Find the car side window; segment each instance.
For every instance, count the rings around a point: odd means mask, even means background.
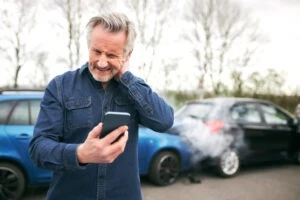
[[[240,103],[242,104],[238,104],[232,107],[231,112],[231,118],[236,121],[238,122],[245,123],[262,123],[262,121],[258,110],[255,104],[251,103]]]
[[[5,124],[7,123],[7,119],[13,106],[16,103],[13,101],[3,101],[5,102],[0,102],[0,111],[1,109],[0,116],[0,124]]]
[[[19,101],[15,107],[12,113],[8,122],[8,125],[29,125],[29,113],[28,102],[26,101]]]
[[[263,113],[263,115],[267,124],[271,124],[286,125],[288,124],[288,119],[286,115],[274,107],[270,105],[261,104],[261,108]]]
[[[40,108],[40,102],[42,101],[38,100],[34,100],[30,101],[30,113],[31,119],[30,123],[31,125],[35,125],[36,123]]]

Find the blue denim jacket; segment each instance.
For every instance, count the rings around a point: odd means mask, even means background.
[[[74,71],[67,72],[54,78],[47,87],[41,104],[41,108],[30,145],[30,153],[31,157],[36,164],[41,167],[53,170],[53,178],[47,194],[47,199],[67,199],[102,200],[106,199],[113,200],[141,200],[140,182],[138,170],[138,123],[157,131],[164,131],[173,125],[173,109],[161,98],[155,93],[151,89],[144,81],[136,77],[130,72],[126,72],[121,78],[119,82],[114,80],[110,81],[105,91],[103,89],[100,82],[93,79],[88,69],[88,64],[84,64],[81,68]],[[129,124],[129,138],[124,152],[111,164],[88,164],[83,166],[79,164],[76,155],[76,149],[80,143],[83,143],[91,129],[102,121],[105,111],[125,111],[131,113],[131,118]]]

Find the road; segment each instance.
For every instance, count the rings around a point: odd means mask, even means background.
[[[239,174],[235,177],[227,179],[224,179],[217,176],[210,170],[206,170],[199,175],[202,181],[201,183],[192,183],[183,175],[174,185],[163,187],[157,187],[142,179],[142,186],[143,200],[179,200],[186,199],[221,200],[300,200],[300,166],[297,166],[281,162],[247,166],[242,168]],[[24,200],[33,200],[44,199],[47,188],[32,188],[26,192]]]

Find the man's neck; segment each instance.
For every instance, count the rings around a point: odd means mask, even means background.
[[[101,84],[104,90],[106,90],[108,83],[109,82],[102,82]]]

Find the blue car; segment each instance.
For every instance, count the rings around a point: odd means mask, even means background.
[[[177,135],[172,134],[168,133],[159,133],[152,130],[144,127],[139,127],[139,167],[140,175],[147,175],[151,182],[157,185],[168,185],[174,183],[178,177],[180,172],[187,171],[190,167],[190,156],[189,149],[183,139]]]
[[[34,127],[39,111],[41,102],[43,95],[43,91],[0,91],[0,199],[19,199],[28,185],[35,185],[48,184],[52,176],[52,172],[35,166],[29,157],[28,148],[29,143],[32,137]],[[141,176],[148,176],[150,181],[157,185],[168,185],[174,183],[181,172],[189,169],[189,154],[187,146],[182,139],[178,136],[165,133],[159,133],[144,127],[140,127],[139,134],[139,168]]]

